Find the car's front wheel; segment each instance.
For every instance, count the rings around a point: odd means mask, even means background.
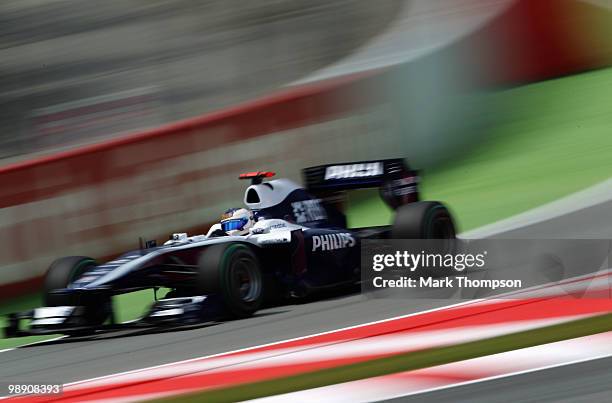
[[[239,243],[213,245],[206,248],[199,259],[198,279],[197,284],[200,293],[211,295],[219,295],[226,311],[231,317],[242,318],[250,316],[260,308],[263,300],[263,283],[259,260],[253,250],[247,245]]]
[[[104,323],[112,314],[112,310],[110,297],[87,295],[87,297],[53,293],[56,290],[66,288],[86,271],[96,265],[95,260],[91,258],[82,256],[69,256],[58,259],[51,264],[44,278],[43,292],[44,302],[46,306],[83,306],[85,310],[84,318],[89,325],[99,325]]]

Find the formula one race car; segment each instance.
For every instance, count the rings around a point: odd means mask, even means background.
[[[418,175],[400,159],[316,166],[303,170],[305,188],[287,179],[263,180],[274,175],[270,172],[252,172],[239,176],[252,182],[245,191],[244,202],[247,208],[231,210],[221,222],[212,226],[206,235],[173,234],[170,240],[161,246],[149,241],[138,250],[128,252],[105,264],[97,264],[92,258],[77,256],[60,258],[49,266],[44,282],[44,307],[31,311],[9,315],[9,324],[5,331],[7,337],[31,334],[63,333],[68,334],[86,334],[102,328],[113,319],[111,296],[144,289],[171,288],[164,299],[157,300],[140,322],[149,325],[168,325],[189,324],[250,316],[258,310],[267,298],[285,296],[298,298],[322,289],[360,282],[360,240],[365,239],[396,238],[405,239],[422,239],[455,238],[455,228],[449,211],[439,202],[418,200]],[[393,225],[348,229],[342,207],[346,190],[378,187],[381,197],[396,211]],[[26,330],[21,329],[23,320],[30,320]]]

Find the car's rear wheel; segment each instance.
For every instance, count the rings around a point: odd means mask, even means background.
[[[75,296],[67,294],[57,294],[52,291],[65,288],[89,269],[97,264],[93,258],[81,256],[69,256],[58,259],[51,264],[45,276],[43,288],[44,296],[44,302],[46,306],[82,306],[86,309],[84,318],[88,325],[98,325],[104,323],[112,313],[111,302],[110,297],[95,295],[88,295],[86,299],[81,296]]]
[[[250,316],[260,308],[263,298],[263,283],[259,260],[254,252],[249,246],[239,243],[213,245],[205,249],[199,260],[198,285],[199,292],[210,295],[219,295],[227,314],[233,317],[241,318]]]
[[[425,201],[423,202],[417,202],[400,206],[396,211],[395,217],[391,233],[391,238],[396,239],[454,239],[456,236],[455,226],[451,215],[447,208],[440,202],[432,201]]]
[[[423,201],[400,206],[397,210],[390,238],[397,239],[424,240],[405,245],[418,251],[426,250],[431,254],[453,254],[457,248],[455,243],[456,231],[451,214],[442,203],[434,201]],[[432,275],[436,277],[446,275],[456,274],[452,268],[427,266],[428,270],[424,271],[420,269],[410,274],[414,276]]]

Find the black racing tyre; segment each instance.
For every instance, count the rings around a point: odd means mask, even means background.
[[[95,259],[83,256],[69,256],[58,259],[51,264],[45,276],[43,286],[44,302],[46,306],[73,306],[78,305],[85,306],[85,316],[87,321],[91,324],[102,324],[110,315],[112,310],[110,298],[102,296],[88,296],[88,300],[84,301],[69,295],[57,295],[50,292],[54,290],[65,288],[72,282],[80,276],[89,268],[96,265]]]
[[[454,239],[456,235],[454,223],[451,214],[442,203],[435,201],[424,201],[407,204],[400,206],[396,211],[395,217],[391,232],[391,238],[396,239]]]
[[[69,256],[55,260],[48,269],[44,279],[44,283],[43,288],[45,305],[50,306],[73,305],[73,303],[68,296],[51,294],[50,292],[57,289],[66,288],[69,284],[80,276],[90,267],[96,264],[95,260],[88,257],[80,256]]]
[[[263,281],[259,261],[255,253],[249,246],[239,243],[213,245],[205,249],[200,257],[197,283],[199,292],[211,295],[219,295],[228,315],[237,318],[243,318],[253,315],[260,307],[263,300]]]

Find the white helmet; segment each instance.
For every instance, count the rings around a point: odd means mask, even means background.
[[[252,211],[244,208],[231,208],[224,213],[220,222],[222,230],[229,235],[244,235],[248,233],[250,228],[254,225],[254,219]]]

